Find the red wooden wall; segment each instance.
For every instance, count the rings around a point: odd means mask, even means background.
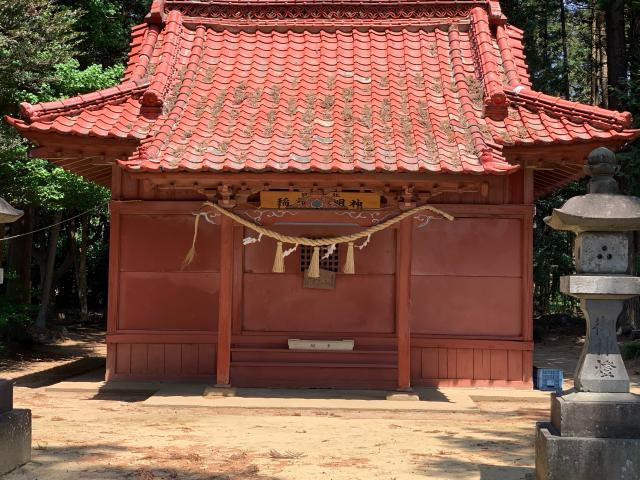
[[[475,203],[439,205],[456,217],[455,221],[433,220],[423,229],[414,221],[410,285],[411,381],[413,385],[503,385],[530,388],[531,381],[532,335],[531,300],[531,236],[532,208],[528,205],[484,205]],[[397,229],[389,229],[374,235],[364,250],[356,250],[356,275],[338,274],[334,291],[302,289],[299,250],[285,259],[286,274],[271,273],[275,242],[265,237],[260,243],[242,247],[241,238],[250,233],[237,225],[234,229],[234,281],[231,368],[232,385],[377,386],[389,388],[394,384],[395,316]],[[220,257],[220,227],[201,220],[195,262],[183,268],[182,262],[193,238],[194,213],[202,204],[176,192],[172,200],[115,201],[112,205],[108,347],[108,379],[170,379],[215,381]],[[354,338],[357,352],[347,355],[310,353],[301,356],[285,350],[287,338]],[[352,225],[310,226],[314,212],[300,225],[273,225],[274,229],[290,234],[310,236],[340,235],[363,227]],[[129,193],[115,192],[122,197],[151,197],[128,179]],[[522,202],[522,190],[511,186],[512,195]],[[340,262],[344,261],[346,247],[340,246]]]
[[[193,236],[194,216],[190,213],[200,205],[196,203],[178,205],[165,202],[137,202],[112,205],[111,268],[108,345],[108,359],[111,378],[211,378],[215,373],[215,362],[219,277],[219,226],[209,225],[200,229],[197,242],[197,256],[192,264],[183,269],[183,261]]]

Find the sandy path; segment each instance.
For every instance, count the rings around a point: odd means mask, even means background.
[[[25,479],[212,479],[221,480],[252,479],[400,480],[419,479],[472,479],[513,480],[531,478],[533,457],[533,424],[547,415],[545,403],[535,403],[527,406],[518,402],[480,403],[478,412],[419,412],[324,411],[298,412],[291,410],[221,410],[213,408],[173,408],[151,407],[135,402],[83,399],[76,394],[17,388],[16,404],[33,409],[33,462],[6,476],[6,480]]]
[[[91,394],[48,391],[39,384],[18,383],[15,394],[16,407],[31,408],[33,413],[33,462],[3,477],[9,480],[123,479],[292,480],[411,480],[416,479],[521,480],[533,478],[534,422],[548,420],[548,403],[527,401],[479,401],[475,410],[414,412],[394,411],[246,409],[150,406],[143,403],[145,396],[118,396],[96,399]],[[569,378],[580,348],[572,342],[559,341],[536,347],[536,363],[542,366],[563,366]],[[42,369],[44,363],[26,364],[14,370],[16,376]],[[629,366],[637,394],[640,369],[637,363]]]

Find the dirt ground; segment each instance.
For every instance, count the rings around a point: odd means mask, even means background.
[[[392,401],[386,410],[306,409],[282,408],[243,409],[235,408],[150,406],[145,403],[151,392],[108,395],[47,390],[42,381],[26,384],[15,367],[12,374],[19,381],[15,391],[15,407],[31,408],[33,415],[33,462],[5,476],[6,480],[116,479],[301,480],[386,480],[447,479],[516,480],[533,478],[533,436],[535,422],[547,420],[549,403],[546,398],[478,399],[472,408],[455,411],[405,411],[394,409]],[[564,340],[539,346],[536,352],[536,364],[561,365],[571,370],[580,347]]]

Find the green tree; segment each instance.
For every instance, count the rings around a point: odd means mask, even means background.
[[[92,64],[83,68],[75,57],[80,39],[86,36],[77,30],[79,13],[68,6],[59,6],[50,1],[0,0],[0,103],[0,113],[16,115],[19,101],[37,102],[57,99],[108,87],[119,82],[124,67],[119,64],[104,68],[100,65]],[[12,226],[12,234],[22,234],[104,204],[108,198],[108,190],[88,182],[45,161],[28,157],[28,143],[19,137],[15,131],[4,124],[0,128],[0,194],[26,211],[25,218]],[[78,221],[59,225],[43,232],[25,236],[10,242],[8,261],[14,276],[9,282],[8,292],[15,302],[30,302],[33,255],[41,278],[38,289],[42,304],[39,317],[42,322],[46,316],[51,291],[56,280],[71,266],[75,266],[78,280],[80,301],[86,314],[86,259],[88,239],[95,222],[84,217]],[[63,246],[67,252],[75,250],[74,262],[58,261]],[[93,212],[91,218],[98,219],[98,223],[106,223],[106,212],[103,206],[100,211]],[[116,50],[111,54],[117,57],[121,52]]]
[[[123,63],[126,59],[130,37],[130,30],[132,26],[141,22],[144,16],[148,13],[151,0],[61,0],[60,3],[81,13],[77,23],[77,29],[82,32],[86,32],[81,39],[78,59],[83,67],[95,64],[110,66]]]

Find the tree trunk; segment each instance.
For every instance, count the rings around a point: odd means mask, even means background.
[[[570,99],[571,95],[570,84],[569,69],[568,46],[566,24],[566,11],[565,0],[560,0],[560,12],[561,34],[561,40],[563,56],[562,71],[562,85],[563,93],[566,99]]]
[[[629,39],[628,44],[637,47],[640,43],[640,3],[635,0],[629,0]],[[630,82],[638,82],[638,78],[640,75],[640,52],[638,48],[631,48],[628,53],[628,58],[630,77]]]
[[[35,323],[37,329],[45,329],[53,285],[53,279],[57,246],[61,227],[62,215],[62,211],[57,211],[54,216],[54,225],[50,231],[48,246],[48,251],[44,285],[42,290],[40,306],[39,312]]]
[[[16,303],[29,304],[31,301],[31,272],[32,250],[33,235],[29,234],[9,241],[9,246],[7,262],[7,268],[15,277],[7,282],[7,298]],[[30,232],[34,229],[34,207],[26,207],[22,218],[11,224],[11,235],[18,235]]]
[[[623,108],[627,79],[627,63],[626,54],[625,31],[624,0],[608,0],[604,2],[605,8],[606,34],[607,74],[609,87],[607,92],[609,108],[615,109],[619,109]]]
[[[89,215],[83,215],[81,222],[81,238],[79,243],[77,237],[77,231],[72,233],[71,238],[74,254],[74,262],[76,281],[78,289],[78,293],[80,309],[80,320],[85,323],[88,319],[88,299],[87,276],[87,253],[89,234]]]

